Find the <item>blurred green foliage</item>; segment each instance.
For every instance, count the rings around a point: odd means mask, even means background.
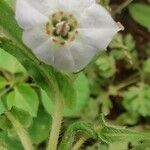
[[[150,21],[149,17],[150,11],[150,6],[145,4],[136,3],[129,6],[129,11],[134,20],[141,25],[147,28],[148,29],[150,29]]]

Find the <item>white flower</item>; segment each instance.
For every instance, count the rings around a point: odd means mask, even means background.
[[[110,42],[115,33],[119,31],[120,29],[117,24],[111,17],[107,11],[100,5],[96,4],[95,0],[16,0],[16,19],[20,27],[24,29],[23,34],[23,41],[28,47],[32,49],[33,53],[42,61],[47,64],[51,65],[57,69],[68,72],[76,72],[84,68],[90,61],[99,50],[104,50]]]

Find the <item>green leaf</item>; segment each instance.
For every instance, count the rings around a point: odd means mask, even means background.
[[[128,48],[126,49],[130,52],[134,50],[135,48],[135,42],[132,35],[131,34],[127,34],[124,38],[124,45]]]
[[[25,73],[26,72],[24,68],[22,66],[16,59],[16,58],[11,55],[10,54],[6,52],[1,49],[0,50],[0,68],[4,69],[12,73],[20,72],[24,72]]]
[[[101,140],[105,143],[109,144],[115,142],[123,142],[128,141],[126,142],[137,141],[150,140],[150,133],[142,133],[130,130],[123,127],[112,126],[105,122],[104,118],[102,117],[104,116],[101,116],[100,121],[99,131],[96,132],[98,132],[98,136],[100,140]]]
[[[103,77],[108,78],[112,76],[116,71],[115,59],[111,56],[103,55],[101,55],[96,62],[97,68],[98,66],[99,74]]]
[[[150,86],[143,83],[141,83],[136,86],[131,87],[126,91],[124,92],[123,97],[123,105],[129,113],[134,115],[135,114],[141,115],[145,117],[148,116],[150,116]]]
[[[75,115],[87,104],[89,97],[90,90],[89,89],[89,85],[88,81],[86,77],[82,72],[80,75],[79,73],[79,75],[74,82],[74,88],[76,92],[77,96],[76,95],[76,99],[74,99],[74,102],[71,102],[74,104],[73,108],[69,109],[71,108],[65,107],[65,110],[64,115],[66,116],[70,116]],[[50,114],[52,114],[53,110],[53,102],[51,100],[43,90],[41,92],[42,98],[42,102],[46,111]],[[69,88],[68,91],[69,92],[71,92]]]
[[[149,17],[150,11],[150,6],[145,4],[136,3],[134,4],[129,5],[129,12],[135,21],[144,27],[150,29],[150,21]]]
[[[23,148],[19,140],[15,138],[11,137],[9,137],[6,131],[1,131],[0,134],[0,148],[3,148],[1,147],[6,148],[3,150],[7,149],[5,150],[23,150]]]
[[[27,84],[19,84],[14,87],[14,91],[10,92],[7,98],[7,104],[10,109],[14,106],[18,108],[28,112],[31,116],[35,117],[37,114],[38,107],[39,103],[38,97],[35,91]]]
[[[15,15],[14,12],[9,6],[5,0],[1,0],[0,3],[0,26],[4,28],[10,35],[16,39],[21,43],[22,43],[21,41],[22,31],[18,26],[14,18]]]
[[[7,84],[7,83],[6,79],[1,76],[0,77],[0,89],[4,88]]]
[[[13,108],[11,111],[12,115],[26,128],[28,128],[31,124],[33,120],[31,116],[30,116],[28,112],[21,110],[22,109]]]
[[[0,99],[0,116],[2,114],[7,110],[1,98]]]
[[[30,128],[28,130],[34,144],[39,144],[48,138],[50,127],[51,120],[50,119],[50,115],[49,115],[43,110],[41,109],[40,108],[36,118],[34,119],[32,124]]]

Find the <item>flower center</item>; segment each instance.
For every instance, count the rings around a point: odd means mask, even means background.
[[[49,17],[49,22],[46,23],[45,28],[46,34],[47,34],[51,37],[53,42],[60,45],[64,45],[68,42],[70,42],[74,41],[78,34],[77,27],[78,29],[78,23],[75,17],[71,14],[66,13],[61,11],[58,11],[54,13]]]
[[[59,23],[56,25],[56,33],[61,36],[64,37],[68,35],[66,34],[68,34],[70,30],[70,25],[65,21],[63,21]]]

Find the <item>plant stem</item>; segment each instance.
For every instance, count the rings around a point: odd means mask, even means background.
[[[79,140],[75,143],[72,149],[73,150],[79,150],[79,148],[90,138],[88,136],[84,135],[82,135]],[[102,127],[96,125],[95,124],[94,129],[96,132],[100,130],[101,128]]]
[[[9,119],[13,126],[16,132],[20,139],[23,146],[25,150],[34,150],[34,148],[30,138],[29,137],[27,132],[19,121],[17,120],[16,119],[10,112],[6,112],[5,114],[8,119]]]
[[[113,13],[113,15],[114,15],[121,12],[124,8],[128,6],[133,0],[128,0],[126,1],[117,8]]]
[[[88,140],[88,137],[84,136],[82,136],[75,144],[72,149],[73,150],[79,150],[79,148],[83,145],[86,140]]]
[[[57,150],[57,146],[59,137],[59,133],[61,128],[61,125],[63,117],[64,105],[63,99],[59,99],[57,98],[55,102],[55,109],[54,111],[52,124],[51,129],[50,135],[48,143],[47,150]]]

